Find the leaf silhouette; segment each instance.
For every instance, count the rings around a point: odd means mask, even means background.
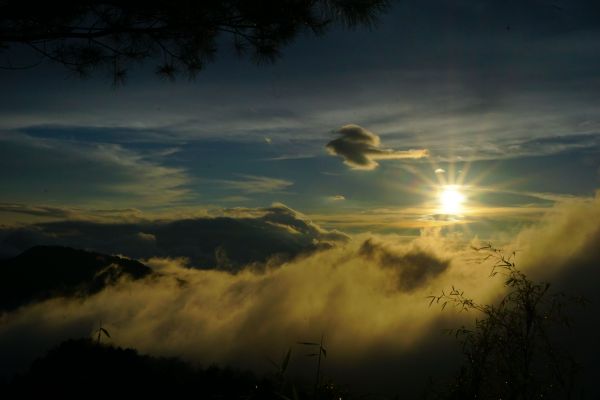
[[[268,361],[277,369],[281,368],[280,367],[276,362],[271,359],[272,358],[267,357],[267,361]]]
[[[287,352],[287,353],[282,361],[281,367],[281,371],[283,374],[286,370],[288,366],[291,355],[291,353],[292,349],[290,347]]]

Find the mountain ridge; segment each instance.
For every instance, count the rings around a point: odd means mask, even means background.
[[[61,246],[35,246],[14,257],[0,260],[0,312],[12,311],[24,305],[48,299],[54,297],[73,297],[93,294],[123,278],[140,279],[152,274],[152,270],[147,266],[136,260],[84,250]]]

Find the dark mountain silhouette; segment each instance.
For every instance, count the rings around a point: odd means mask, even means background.
[[[73,296],[88,295],[94,293],[124,277],[139,279],[151,274],[152,270],[138,261],[65,247],[53,246],[36,246],[13,258],[0,260],[0,311],[9,311],[29,303],[46,299],[57,296]]]
[[[174,358],[158,358],[138,354],[134,349],[126,349],[99,344],[89,339],[77,339],[64,342],[43,357],[36,360],[26,373],[14,377],[5,387],[0,389],[3,394],[8,394],[8,398],[58,398],[62,399],[79,398],[120,398],[125,395],[135,398],[187,398],[191,397],[203,399],[263,399],[276,398],[268,380],[258,378],[252,373],[214,366],[203,368],[196,367]]]

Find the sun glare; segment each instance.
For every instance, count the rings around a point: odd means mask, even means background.
[[[464,195],[460,193],[460,192],[457,186],[444,186],[439,194],[440,212],[443,214],[450,214],[455,215],[461,213],[463,209],[462,205],[465,199]]]

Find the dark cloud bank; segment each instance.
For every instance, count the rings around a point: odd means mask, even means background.
[[[232,270],[251,264],[264,264],[281,262],[301,254],[330,247],[334,243],[346,241],[348,237],[341,232],[324,230],[299,213],[281,204],[276,204],[269,208],[253,210],[230,210],[230,216],[195,218],[168,221],[116,223],[104,223],[68,220],[0,230],[0,255],[13,256],[35,245],[58,245],[92,250],[110,254],[119,254],[138,259],[157,257],[187,258],[191,266],[199,268],[214,268]]]
[[[0,366],[4,374],[22,367],[49,347],[66,338],[90,335],[100,320],[111,333],[113,344],[134,347],[148,354],[175,356],[205,365],[214,361],[263,371],[269,368],[266,357],[278,358],[291,346],[293,350],[291,375],[313,371],[312,360],[302,356],[305,350],[295,345],[298,340],[314,340],[324,333],[329,351],[324,373],[341,382],[351,382],[359,390],[404,393],[409,399],[420,395],[429,378],[447,374],[460,364],[458,343],[440,331],[471,322],[477,315],[429,308],[426,297],[456,284],[480,302],[494,301],[503,291],[502,280],[489,278],[490,266],[474,258],[473,252],[464,240],[429,230],[410,241],[391,235],[380,236],[365,234],[348,238],[342,234],[325,231],[287,207],[275,206],[248,217],[251,210],[240,210],[238,217],[193,220],[202,227],[190,229],[191,220],[143,224],[116,225],[114,238],[133,237],[142,231],[141,240],[159,242],[166,231],[185,243],[163,247],[154,244],[137,248],[138,254],[152,255],[144,261],[155,273],[142,279],[124,279],[84,298],[58,297],[29,305],[0,316],[0,353],[4,355]],[[518,264],[530,277],[554,282],[558,288],[588,296],[594,305],[599,299],[595,292],[600,262],[600,194],[594,198],[559,204],[539,223],[523,230],[506,248],[520,248]],[[592,398],[598,394],[592,383],[598,372],[599,347],[593,333],[600,324],[595,312],[583,311],[578,316],[570,339],[565,339],[586,370],[579,387],[585,389],[584,398]],[[86,239],[96,246],[111,237],[103,224],[64,222],[36,226],[19,230],[63,240],[69,231],[78,240]],[[220,269],[188,268],[203,260],[219,261],[212,251],[222,243],[213,240],[210,252],[206,244],[211,235],[226,241],[229,260],[254,266],[286,248],[297,257],[277,258],[264,268],[236,268],[236,273]],[[200,253],[190,253],[194,243],[204,247]],[[254,254],[244,247],[263,249]],[[119,242],[115,240],[103,244],[107,246]],[[271,252],[267,251],[270,240],[273,246]],[[15,248],[15,240],[7,241]]]
[[[339,137],[329,142],[326,147],[330,154],[339,156],[343,158],[346,165],[353,169],[372,170],[378,167],[377,160],[410,159],[415,159],[428,157],[429,153],[426,149],[397,150],[381,147],[380,138],[377,134],[357,125],[350,124],[342,127],[337,132]]]

